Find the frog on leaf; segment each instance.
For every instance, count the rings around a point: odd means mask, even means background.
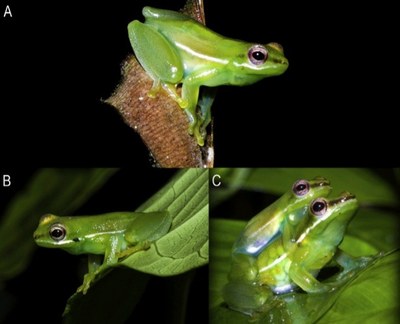
[[[124,258],[134,253],[149,249],[152,243],[168,233],[172,222],[172,216],[166,211],[161,212],[116,212],[93,216],[76,216],[72,217],[47,214],[40,219],[39,224],[33,235],[36,244],[42,247],[51,248],[60,248],[72,254],[88,254],[88,272],[84,277],[83,283],[77,291],[86,294],[91,284],[98,274],[108,268],[117,264],[119,259]]]

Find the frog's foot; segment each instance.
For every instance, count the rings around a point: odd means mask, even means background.
[[[155,98],[160,91],[161,87],[162,87],[173,100],[176,101],[181,108],[186,108],[188,105],[188,101],[182,98],[181,97],[176,91],[175,85],[171,84],[162,82],[158,79],[153,80],[153,86],[147,94],[150,98]]]
[[[189,124],[188,133],[196,138],[196,140],[199,146],[204,146],[204,144],[205,132],[202,131],[199,119],[197,117],[195,111],[192,110],[188,108],[185,111],[189,120]]]
[[[91,282],[93,281],[96,275],[96,272],[92,273],[88,273],[84,275],[84,279],[82,284],[79,288],[78,286],[77,293],[82,292],[83,295],[85,295],[90,287]]]
[[[199,118],[198,119],[198,132],[203,140],[204,138],[205,140],[207,133],[206,129],[209,124],[211,120],[211,118],[210,114],[206,115],[205,116],[200,114]],[[203,142],[204,144],[204,139]]]
[[[188,101],[184,99],[180,98],[182,97],[177,97],[179,98],[176,98],[176,100],[179,106],[183,109],[187,108],[188,106]]]
[[[351,262],[347,261],[345,265],[343,264],[342,263],[343,269],[337,276],[336,281],[342,283],[343,283],[349,280],[357,273],[361,270],[365,268],[376,260],[378,258],[375,256],[362,256],[364,257],[360,257],[352,259]]]
[[[253,322],[259,322],[261,318],[264,318],[266,314],[267,313],[271,311],[275,308],[280,308],[286,303],[277,296],[275,295],[271,297],[268,300],[254,312],[251,314],[251,318],[250,321]]]
[[[196,139],[197,142],[199,146],[204,146],[204,142],[205,134],[201,129],[198,123],[194,124],[190,123],[188,131],[190,135],[193,135]]]
[[[163,88],[172,99],[177,102],[179,106],[183,109],[187,108],[189,104],[188,100],[182,98],[176,91],[176,89],[175,85],[168,83],[164,83],[163,81],[162,86]]]
[[[193,134],[195,137],[199,146],[204,146],[204,138],[205,138],[204,134],[200,129],[199,127],[195,127],[193,131]]]
[[[204,122],[200,123],[200,132],[203,136],[204,138],[207,132],[206,129],[210,121],[209,121],[205,123]]]
[[[335,257],[335,261],[342,267],[342,271],[338,274],[335,280],[342,283],[348,280],[361,270],[365,268],[379,258],[379,254],[375,256],[369,256],[353,257],[349,255],[342,251],[339,251]]]
[[[161,84],[159,79],[155,79],[153,82],[153,85],[149,92],[147,93],[148,97],[153,98],[157,97],[156,96],[159,92],[161,88]]]
[[[131,255],[139,251],[147,250],[150,248],[151,242],[149,241],[143,241],[127,249],[116,254],[118,259],[126,257]]]

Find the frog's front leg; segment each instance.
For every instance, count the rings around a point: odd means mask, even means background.
[[[77,292],[81,292],[85,295],[90,286],[90,284],[94,279],[98,270],[103,262],[103,256],[101,255],[97,255],[89,254],[88,257],[88,273],[85,274],[84,277],[82,285],[78,287]]]
[[[105,252],[103,262],[101,262],[101,255],[88,255],[88,273],[84,275],[84,279],[82,285],[78,287],[77,292],[81,292],[84,294],[86,294],[92,282],[94,281],[98,274],[118,262],[118,258],[117,253],[121,250],[122,242],[121,238],[116,236],[112,236],[109,241],[109,245]]]
[[[292,263],[290,267],[289,274],[291,280],[303,290],[309,293],[320,293],[332,291],[334,290],[342,284],[342,282],[338,282],[322,283],[315,278],[314,274],[309,271],[305,267],[298,263]]]

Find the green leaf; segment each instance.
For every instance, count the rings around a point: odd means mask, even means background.
[[[110,176],[116,172],[116,169],[93,169],[43,169],[38,171],[27,186],[24,191],[20,192],[9,204],[3,215],[0,227],[0,280],[10,279],[23,271],[30,262],[30,257],[36,246],[33,240],[32,235],[38,223],[40,217],[44,214],[50,212],[58,214],[66,214],[71,213],[78,208],[89,199],[91,195],[99,189],[108,180]]]
[[[345,190],[356,194],[360,202],[372,204],[398,205],[398,200],[394,188],[386,181],[370,169],[362,168],[259,168],[251,170],[246,178],[241,178],[241,184],[238,183],[237,175],[236,173],[240,171],[229,171],[229,169],[215,169],[213,173],[222,175],[221,181],[229,187],[233,185],[235,189],[241,186],[242,189],[267,192],[278,195],[282,194],[288,190],[296,180],[303,178],[310,179],[318,176],[322,176],[330,180],[333,187],[332,195],[336,195]]]
[[[164,276],[174,275],[185,272],[193,268],[208,264],[208,170],[189,169],[181,171],[165,186],[136,211],[157,211],[168,210],[173,218],[172,226],[170,230],[166,235],[155,242],[154,247],[149,250],[136,253],[123,260],[120,264],[144,272],[155,275]]]
[[[365,270],[342,291],[329,311],[321,319],[319,323],[397,323],[399,311],[398,294],[398,289],[400,261],[400,251],[387,254]]]
[[[231,253],[232,245],[246,224],[244,221],[238,221],[218,219],[210,219],[210,240],[212,243],[212,247],[210,251],[210,283],[209,287],[210,293],[210,306],[213,307],[218,305],[223,301],[222,299],[221,292],[223,287],[227,282],[227,277],[230,267]]]
[[[391,251],[399,246],[400,238],[399,231],[397,230],[399,226],[399,217],[398,213],[381,209],[360,208],[355,217],[350,224],[347,231],[347,235],[356,238],[361,241],[372,246],[379,251]],[[353,248],[357,247],[357,245],[352,244]],[[354,254],[358,256],[363,254]]]

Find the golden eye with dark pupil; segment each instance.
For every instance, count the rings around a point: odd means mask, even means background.
[[[64,239],[66,235],[66,231],[65,227],[60,224],[54,224],[56,225],[52,225],[49,231],[49,234],[51,238],[55,241],[60,241]]]
[[[325,214],[327,210],[327,202],[323,199],[320,198],[313,201],[310,208],[312,213],[317,216],[321,216]]]
[[[310,187],[308,181],[304,180],[299,180],[295,182],[292,188],[293,193],[297,196],[300,197],[306,195],[309,191]]]

